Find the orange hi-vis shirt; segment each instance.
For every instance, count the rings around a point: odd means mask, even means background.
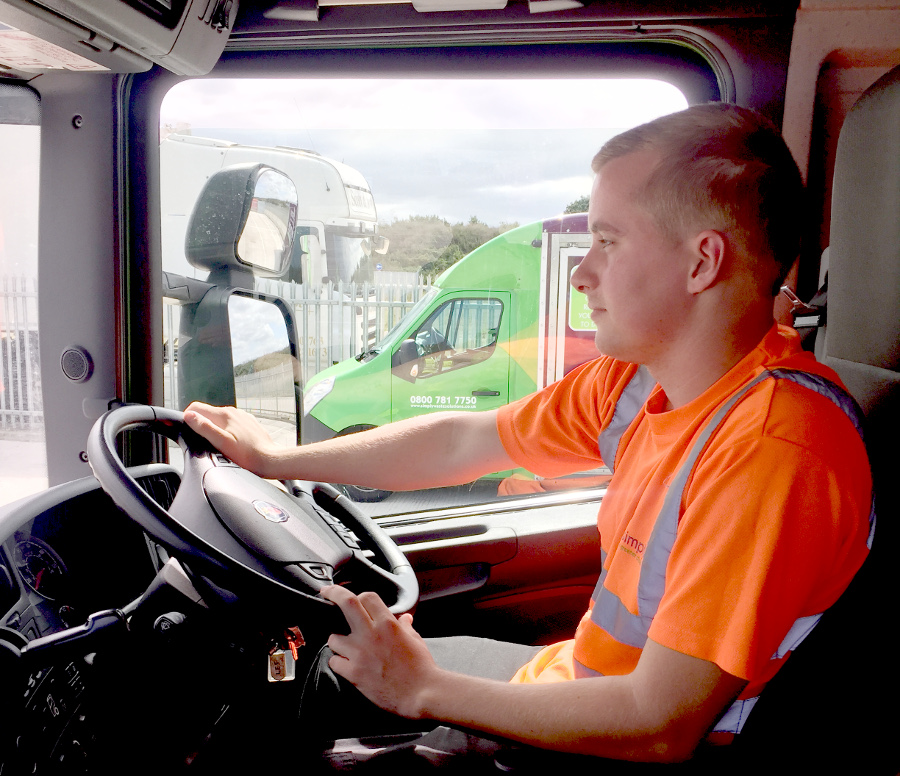
[[[664,571],[664,590],[645,636],[662,645],[712,663],[749,683],[741,698],[754,698],[787,657],[795,634],[831,605],[845,589],[867,555],[872,501],[870,471],[863,441],[847,414],[828,397],[788,379],[762,379],[734,404],[706,442],[681,487],[676,529]],[[615,469],[598,515],[603,561],[602,586],[620,601],[628,617],[641,615],[637,589],[653,531],[671,483],[710,420],[743,387],[768,370],[799,370],[841,385],[835,373],[801,350],[796,332],[776,325],[752,352],[693,402],[665,412],[666,397],[659,385],[648,384],[649,399],[629,412],[634,420],[623,427],[614,460],[602,461],[597,439],[611,424],[622,423],[616,406],[639,367],[606,357],[587,363],[543,391],[502,408],[497,426],[505,449],[518,464],[541,476],[555,477],[605,464]],[[589,608],[572,639],[543,649],[512,681],[542,682],[631,673],[640,658],[642,643],[622,643],[596,622]]]

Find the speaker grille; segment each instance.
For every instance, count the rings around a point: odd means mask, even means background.
[[[74,382],[83,382],[89,379],[92,373],[93,367],[93,363],[89,353],[81,347],[74,346],[65,349],[62,353],[60,363],[63,372],[68,379]]]

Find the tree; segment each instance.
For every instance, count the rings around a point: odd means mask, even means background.
[[[564,211],[565,214],[578,213],[583,213],[588,211],[589,203],[589,196],[585,195],[575,200],[567,205]]]
[[[382,226],[379,231],[390,240],[390,247],[382,263],[386,270],[423,271],[431,275],[438,275],[469,253],[500,234],[518,226],[516,223],[490,226],[473,215],[467,223],[459,222],[452,225],[437,216],[411,216]]]
[[[442,254],[450,243],[453,236],[450,224],[437,216],[413,216],[406,219],[395,220],[391,223],[380,225],[379,232],[390,240],[389,250],[382,260],[383,267],[388,270],[417,271],[425,264],[436,261]]]

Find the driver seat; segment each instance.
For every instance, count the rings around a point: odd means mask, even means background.
[[[888,634],[898,596],[897,575],[888,565],[898,548],[897,524],[899,499],[894,483],[900,464],[900,180],[900,66],[881,78],[863,94],[846,118],[839,137],[834,170],[828,286],[827,325],[817,333],[816,354],[820,361],[835,369],[866,415],[865,432],[875,487],[877,523],[872,552],[852,584],[768,686],[734,747],[744,770],[760,773],[764,767],[794,768],[799,772],[855,772],[897,774],[900,763],[893,740],[896,714],[888,710],[900,690],[896,667],[896,647]]]

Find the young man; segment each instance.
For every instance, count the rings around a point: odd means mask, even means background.
[[[379,706],[406,717],[432,719],[543,747],[623,759],[668,761],[688,758],[702,739],[720,742],[738,733],[761,690],[826,608],[839,596],[866,556],[870,534],[871,486],[865,450],[836,376],[800,350],[796,334],[773,323],[773,297],[798,251],[793,212],[802,191],[798,170],[777,131],[758,115],[731,105],[704,105],[656,120],[614,138],[596,155],[589,213],[593,244],[571,280],[588,298],[601,357],[531,397],[490,413],[443,413],[304,448],[278,450],[250,418],[233,410],[191,405],[185,420],[236,462],[266,477],[343,481],[393,490],[463,483],[491,471],[521,466],[547,477],[595,467],[602,461],[615,470],[598,519],[604,571],[574,639],[544,648],[509,683],[455,674],[438,667],[407,616],[393,617],[378,597],[330,587],[322,595],[342,607],[352,633],[331,636],[331,668]],[[397,468],[397,459],[424,463]]]

